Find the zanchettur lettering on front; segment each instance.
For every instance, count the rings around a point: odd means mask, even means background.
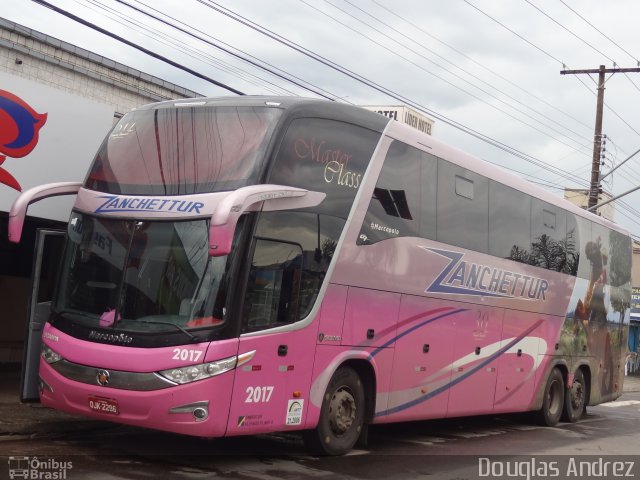
[[[150,197],[125,197],[113,195],[98,197],[106,200],[95,210],[95,213],[128,212],[173,212],[202,214],[201,210],[204,206],[204,203],[190,200]]]

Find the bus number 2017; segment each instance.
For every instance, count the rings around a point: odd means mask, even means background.
[[[274,388],[273,386],[256,386],[258,387],[249,386],[246,390],[247,396],[244,403],[254,403],[269,402]]]
[[[177,348],[172,350],[174,354],[172,358],[173,360],[192,361],[198,361],[203,352],[199,350],[183,349],[179,349]]]

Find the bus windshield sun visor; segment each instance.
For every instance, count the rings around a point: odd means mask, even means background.
[[[236,225],[241,215],[248,211],[260,210],[264,211],[287,210],[318,206],[327,195],[321,192],[311,191],[299,188],[279,185],[263,184],[265,185],[254,185],[241,188],[230,193],[218,204],[212,216],[209,234],[209,256],[224,256],[230,253]]]
[[[77,194],[82,185],[82,182],[58,182],[35,187],[21,193],[13,203],[10,210],[8,226],[8,237],[9,241],[16,244],[20,242],[23,227],[27,211],[29,205],[42,199],[56,196]]]

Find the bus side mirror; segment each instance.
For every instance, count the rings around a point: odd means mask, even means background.
[[[225,256],[231,252],[232,243],[238,219],[244,213],[248,211],[256,211],[261,209],[265,211],[286,210],[316,206],[322,202],[326,196],[326,193],[311,191],[295,187],[267,184],[244,187],[232,192],[221,200],[215,209],[212,216],[209,233],[209,256]]]
[[[30,204],[46,198],[57,196],[75,194],[81,189],[82,182],[58,182],[34,187],[21,193],[13,203],[10,210],[8,224],[8,238],[10,242],[19,244],[27,211]]]

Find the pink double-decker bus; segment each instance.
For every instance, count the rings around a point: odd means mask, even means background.
[[[494,166],[448,146],[405,125],[359,108],[330,102],[293,98],[236,97],[164,102],[137,109],[124,116],[103,142],[83,183],[48,184],[22,193],[10,211],[10,240],[18,242],[28,205],[48,196],[78,193],[68,226],[57,291],[43,334],[39,372],[41,401],[45,406],[100,419],[202,437],[215,437],[301,430],[310,449],[323,454],[343,454],[366,437],[369,424],[531,410],[544,425],[578,421],[587,406],[612,400],[621,395],[630,304],[631,240],[624,230]]]

